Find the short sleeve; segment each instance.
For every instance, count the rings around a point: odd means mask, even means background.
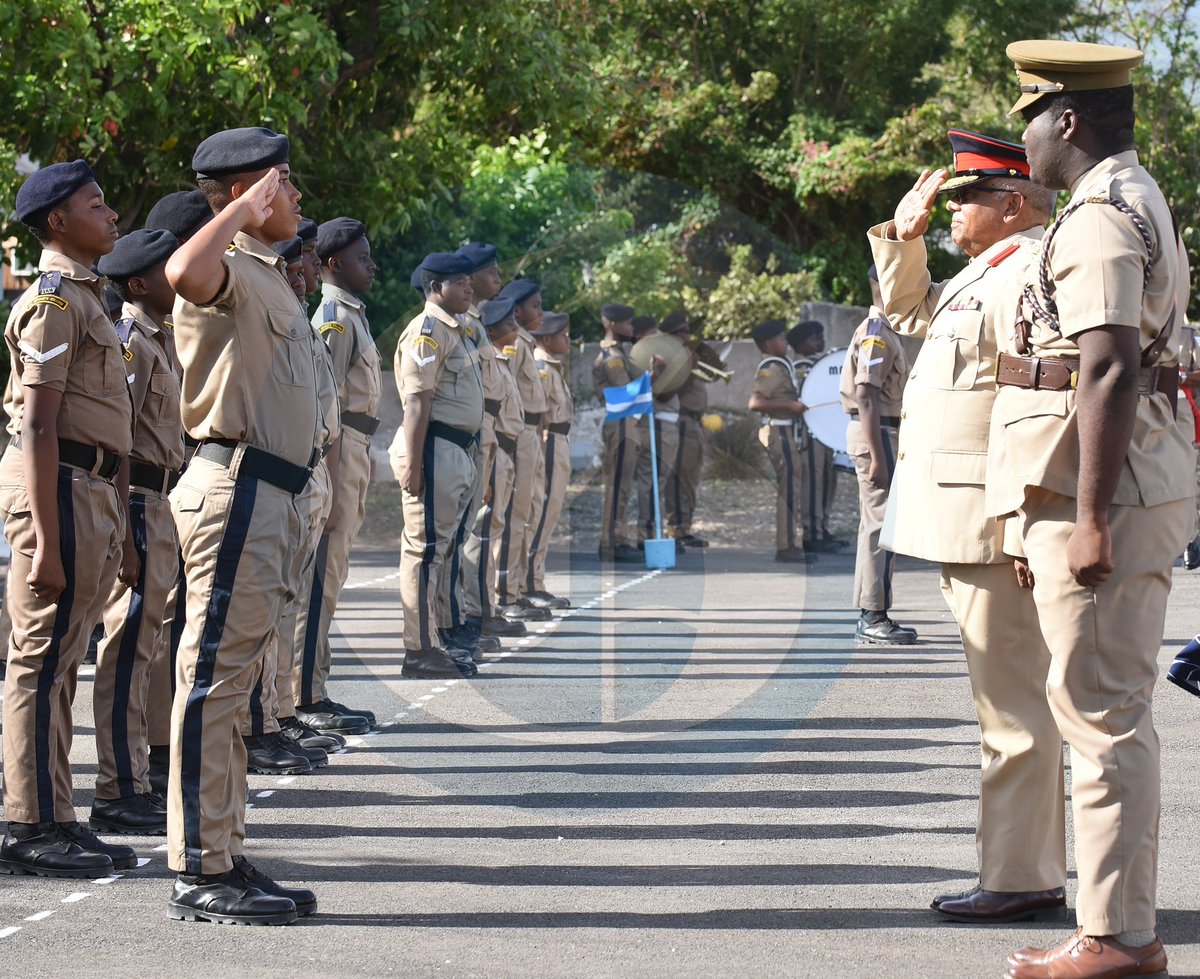
[[[1053,271],[1054,295],[1063,337],[1073,337],[1085,331],[1107,325],[1140,328],[1142,316],[1144,272],[1149,256],[1145,243],[1131,217],[1113,206],[1100,203],[1087,203],[1069,215],[1055,231],[1051,246],[1050,264]]]
[[[442,366],[450,352],[447,348],[451,338],[449,331],[422,327],[410,331],[408,336],[402,339],[402,349],[400,376],[402,394],[413,394],[436,389]]]
[[[69,299],[58,296],[48,297],[39,296],[19,310],[8,332],[18,362],[15,366],[22,386],[43,386],[51,390],[65,391],[69,368],[80,351],[85,325],[82,321],[82,312],[75,308]]]
[[[881,388],[894,355],[883,336],[868,333],[857,343],[857,362],[854,375],[854,383]]]
[[[243,283],[243,277],[239,274],[238,263],[230,260],[230,256],[236,253],[228,250],[222,258],[222,264],[225,270],[225,278],[223,284],[216,295],[208,303],[199,304],[199,308],[217,308],[225,310],[233,310],[245,300],[245,289]]]
[[[753,394],[767,400],[773,400],[777,385],[776,380],[776,373],[772,366],[768,365],[757,369],[753,385]]]
[[[335,319],[321,322],[316,325],[317,331],[325,343],[331,355],[333,372],[336,380],[340,397],[345,397],[345,387],[355,348],[355,325],[348,316],[342,315],[339,307],[338,315]]]

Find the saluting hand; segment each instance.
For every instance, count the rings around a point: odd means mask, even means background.
[[[1068,539],[1066,553],[1069,570],[1078,584],[1085,587],[1097,587],[1107,581],[1115,567],[1112,549],[1111,533],[1107,525],[1078,523]]]
[[[271,205],[280,184],[279,170],[273,167],[268,169],[267,173],[254,184],[236,202],[244,208],[245,216],[243,230],[261,227],[274,211]]]
[[[946,179],[947,172],[943,167],[933,171],[924,169],[910,191],[906,193],[897,206],[893,221],[896,240],[908,241],[921,236],[928,230],[930,216],[938,191]]]

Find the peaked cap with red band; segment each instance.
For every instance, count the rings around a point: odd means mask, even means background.
[[[1030,169],[1023,146],[978,133],[952,129],[947,134],[954,153],[954,175],[941,186],[939,193],[951,193],[959,189],[970,186],[990,177],[1002,177],[1020,179],[1029,179]]]

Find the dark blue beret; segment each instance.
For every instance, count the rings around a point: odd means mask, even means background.
[[[154,204],[147,216],[144,227],[149,230],[167,230],[181,241],[188,239],[212,219],[213,213],[208,201],[199,190],[172,192]]]
[[[757,324],[750,332],[751,338],[757,343],[762,343],[770,340],[786,332],[788,328],[786,323],[781,320],[770,320]]]
[[[338,217],[320,224],[317,235],[317,252],[322,260],[352,244],[359,239],[366,236],[366,227],[363,222],[349,217]]]
[[[287,136],[275,133],[264,127],[249,127],[225,130],[209,136],[198,145],[192,160],[192,168],[199,177],[217,178],[233,174],[253,172],[288,163],[290,143]]]
[[[474,242],[469,242],[458,249],[457,253],[469,259],[473,265],[472,273],[497,264],[497,252],[495,247],[489,244]]]
[[[568,314],[556,312],[545,312],[540,326],[536,329],[530,331],[531,335],[538,337],[545,337],[557,335],[569,327],[570,319]]]
[[[493,327],[500,323],[512,314],[515,304],[514,300],[507,298],[498,298],[484,302],[480,307],[480,315],[485,328]]]
[[[435,252],[428,255],[421,262],[418,271],[426,271],[433,275],[445,277],[472,273],[473,269],[472,264],[468,259],[456,253]]]
[[[171,232],[160,229],[142,229],[120,237],[115,244],[113,250],[98,261],[97,270],[101,275],[115,279],[126,279],[141,274],[166,261],[179,246],[178,240]]]
[[[419,265],[413,272],[410,278],[410,284],[421,296],[424,300],[425,295],[421,279],[421,268]]]
[[[59,204],[80,188],[95,181],[95,175],[89,164],[82,159],[67,163],[58,163],[44,168],[29,176],[17,192],[15,203],[15,215],[21,223],[34,214]]]
[[[607,303],[602,306],[601,311],[602,317],[613,322],[623,322],[632,320],[635,314],[634,308],[620,303]]]
[[[519,304],[541,290],[540,283],[527,279],[515,279],[504,287],[499,293],[497,298],[512,299],[514,303]]]
[[[312,218],[302,217],[297,228],[297,234],[305,244],[316,241],[318,234],[318,225]]]
[[[301,258],[303,239],[298,235],[290,239],[280,242],[274,243],[271,248],[288,263],[298,262]]]

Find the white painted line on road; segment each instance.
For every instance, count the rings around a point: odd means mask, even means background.
[[[247,802],[245,805],[245,809],[248,810],[254,809],[255,807],[254,803]]]
[[[268,798],[274,795],[274,790],[264,790],[256,793],[255,797],[260,799],[264,798]]]
[[[435,698],[433,694],[423,695],[420,699],[422,701],[427,701]]]
[[[82,677],[94,677],[96,670],[95,666],[89,666],[81,666],[77,672],[77,676]]]
[[[441,687],[436,687],[432,689],[432,693],[435,694],[443,693],[447,691],[448,687],[443,686]]]
[[[395,714],[395,718],[399,719],[403,718],[407,716],[407,711],[402,711]]]
[[[527,638],[523,638],[518,641],[518,645],[523,646],[528,646],[531,642],[531,640]]]
[[[44,920],[54,914],[55,910],[44,910],[29,916],[24,919],[27,922],[38,922]]]
[[[284,778],[277,780],[277,785],[287,785],[292,783],[296,780],[296,776],[289,776]]]
[[[142,858],[137,858],[136,868],[134,869],[139,869],[147,865],[151,862],[150,858]]]
[[[155,852],[166,852],[169,848],[169,844],[164,843],[160,845],[153,848]]]
[[[413,702],[408,705],[410,710],[421,709],[424,705],[418,702]]]
[[[346,741],[347,747],[356,747],[361,746],[363,742],[361,738],[353,738]]]
[[[0,929],[0,939],[6,938],[22,930],[21,926],[11,926]]]
[[[68,904],[76,903],[85,899],[92,895],[88,892],[74,892],[62,900],[61,903]]]
[[[535,634],[544,634],[550,626],[544,626],[535,630]]]
[[[91,883],[99,885],[105,885],[110,884],[120,879],[124,875],[112,875],[110,876],[104,877],[92,880]]]
[[[461,681],[458,679],[453,679],[445,681],[445,687],[450,687],[459,683]]]
[[[348,590],[365,588],[386,583],[400,578],[400,572],[396,571],[376,578],[361,582],[350,583],[343,586],[343,590]]]

